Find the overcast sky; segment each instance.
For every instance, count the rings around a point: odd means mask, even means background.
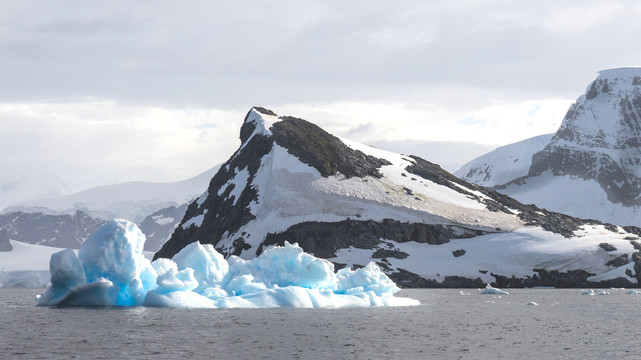
[[[172,181],[187,178],[227,160],[239,144],[238,133],[243,117],[252,105],[265,106],[280,115],[290,115],[308,119],[335,134],[399,152],[417,154],[451,169],[496,147],[557,130],[569,105],[581,94],[601,69],[640,65],[641,6],[622,1],[494,1],[490,0],[398,1],[35,1],[1,1],[0,7],[0,162],[6,174],[53,173],[75,188],[124,180]]]

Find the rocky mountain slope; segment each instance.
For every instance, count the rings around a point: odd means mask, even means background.
[[[463,179],[485,185],[495,186],[497,190],[526,203],[533,203],[538,206],[584,218],[591,218],[622,225],[641,226],[641,68],[621,68],[601,71],[596,79],[569,109],[558,131],[543,147],[531,146],[527,169],[521,165],[518,171],[513,171],[515,165],[500,160],[497,153],[516,152],[514,148],[524,143],[510,145],[474,160],[455,173]],[[536,142],[532,139],[525,142]]]
[[[279,117],[270,110],[254,107],[247,114],[240,132],[241,146],[213,177],[206,193],[190,204],[180,225],[155,257],[171,257],[187,245],[196,241],[212,244],[226,256],[236,255],[245,259],[256,258],[268,245],[298,242],[305,251],[330,260],[338,266],[360,267],[373,260],[401,286],[433,287],[481,286],[486,282],[502,286],[637,286],[641,277],[640,229],[631,227],[625,228],[578,219],[526,205],[493,190],[468,183],[443,170],[439,166],[417,157],[395,154],[334,136],[304,120],[287,116]]]
[[[4,229],[0,229],[0,251],[5,252],[11,251],[13,248],[12,244],[11,244],[9,236],[8,231]]]
[[[81,211],[78,211],[74,214],[51,215],[42,213],[36,213],[14,212],[0,215],[0,229],[6,231],[10,239],[26,243],[56,247],[67,248],[78,248],[81,243],[101,225],[106,221],[100,219],[94,218]]]
[[[147,216],[138,226],[146,237],[146,241],[144,245],[144,251],[158,251],[161,247],[171,236],[174,230],[180,223],[187,209],[188,203],[186,203],[178,207],[174,206],[159,210]]]

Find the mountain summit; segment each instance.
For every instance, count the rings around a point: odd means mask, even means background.
[[[601,71],[599,75],[569,109],[559,129],[545,146],[532,146],[529,154],[521,156],[528,165],[527,172],[511,178],[497,178],[495,174],[523,165],[496,160],[488,167],[488,160],[495,157],[498,151],[506,152],[505,148],[472,161],[455,173],[464,179],[494,186],[500,191],[524,202],[585,218],[595,218],[603,221],[627,225],[641,226],[641,68],[620,68]],[[517,143],[506,147],[514,153]],[[518,144],[534,143],[531,139]]]
[[[401,286],[480,286],[490,282],[503,286],[559,285],[590,286],[633,286],[638,283],[631,254],[636,251],[633,242],[638,236],[621,228],[577,219],[523,204],[492,190],[465,182],[432,163],[418,157],[396,154],[331,135],[316,125],[299,118],[277,115],[269,110],[255,106],[247,113],[240,131],[241,146],[212,178],[207,192],[190,204],[181,223],[154,258],[171,257],[186,246],[197,241],[214,245],[224,256],[251,259],[261,254],[266,246],[297,242],[305,251],[330,260],[337,266],[360,267],[373,260]],[[612,244],[606,252],[600,243]],[[612,263],[619,256],[621,261]]]

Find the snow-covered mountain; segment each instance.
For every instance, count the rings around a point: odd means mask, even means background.
[[[213,244],[225,256],[237,255],[244,259],[254,258],[270,245],[297,242],[306,251],[330,260],[338,266],[360,267],[373,260],[401,286],[476,286],[492,282],[500,286],[636,286],[641,278],[640,228],[624,228],[583,220],[522,204],[509,197],[489,189],[465,182],[432,163],[418,157],[400,155],[339,138],[304,120],[287,116],[279,117],[270,110],[255,107],[249,111],[240,130],[241,146],[214,176],[206,193],[190,204],[180,225],[155,257],[171,257],[187,245],[196,241]]]
[[[177,182],[162,183],[140,182],[130,182],[112,185],[96,187],[68,195],[35,200],[20,203],[5,209],[4,213],[17,211],[28,212],[63,213],[75,213],[78,209],[96,218],[107,219],[121,218],[140,223],[148,215],[158,210],[172,206],[179,206],[199,196],[207,187],[211,178],[219,168],[218,165],[192,178]]]
[[[3,174],[0,175],[0,211],[8,206],[19,202],[30,201],[42,198],[46,198],[62,196],[72,193],[72,191],[66,183],[52,175],[46,172],[21,171],[20,169],[3,168]]]
[[[133,182],[93,188],[70,195],[31,201],[6,209],[0,215],[0,231],[7,231],[11,239],[25,243],[77,249],[88,236],[109,219],[122,218],[137,221],[148,239],[145,247],[145,251],[157,251],[169,237],[184,215],[189,201],[199,196],[207,189],[210,179],[220,166],[217,166],[199,175],[181,182],[165,183]]]
[[[532,155],[542,150],[550,141],[554,134],[547,134],[538,136],[498,148],[467,163],[454,173],[457,176],[464,179],[469,182],[488,187],[504,184],[514,179],[527,175],[531,165]]]
[[[472,161],[455,173],[463,179],[483,185],[490,186],[523,202],[584,218],[592,218],[615,224],[641,226],[641,68],[619,68],[602,71],[586,90],[569,109],[558,131],[545,145],[541,146],[540,137],[503,147]],[[520,159],[519,163],[513,164],[506,160],[509,155]],[[521,152],[525,147],[528,152]]]

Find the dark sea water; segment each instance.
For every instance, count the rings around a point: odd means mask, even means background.
[[[511,295],[481,295],[477,289],[456,290],[405,290],[397,295],[418,298],[424,305],[413,307],[350,309],[213,309],[123,308],[61,308],[35,307],[34,297],[43,289],[0,289],[0,359],[202,359],[493,359],[641,359],[641,295],[625,295],[625,290],[612,290],[606,296],[581,296],[581,290],[529,289],[511,290]],[[530,301],[536,302],[539,306],[527,305]]]

